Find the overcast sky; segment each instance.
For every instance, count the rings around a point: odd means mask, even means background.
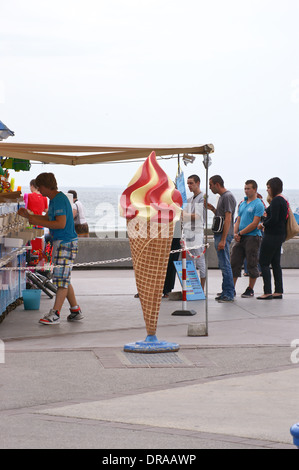
[[[196,145],[213,143],[215,148],[209,173],[222,175],[228,188],[241,188],[248,177],[256,180],[262,189],[270,177],[279,176],[283,179],[285,188],[299,188],[299,4],[298,0],[126,0],[11,0],[1,3],[0,32],[0,118],[15,134],[8,142],[114,145]],[[77,167],[33,165],[30,173],[12,173],[18,184],[26,184],[41,171],[54,171],[61,186],[81,186],[126,185],[140,164],[121,163]],[[194,164],[183,168],[186,176],[195,172],[204,177],[202,158],[198,156]],[[175,178],[177,162],[173,160],[160,163],[171,178]]]

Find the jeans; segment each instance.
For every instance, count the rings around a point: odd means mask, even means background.
[[[227,297],[232,300],[234,299],[234,284],[233,277],[230,260],[230,245],[233,239],[233,235],[228,235],[226,239],[225,249],[218,251],[218,245],[221,240],[221,234],[214,234],[214,238],[215,248],[217,253],[218,259],[218,265],[222,272],[222,296]]]
[[[271,276],[270,265],[272,265],[275,289],[275,293],[283,294],[283,288],[282,271],[280,263],[281,253],[281,247],[285,237],[278,235],[272,235],[266,234],[263,239],[260,252],[260,260],[259,260],[262,272],[263,279],[264,285],[264,294],[272,294],[271,280]]]

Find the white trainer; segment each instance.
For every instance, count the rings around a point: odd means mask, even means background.
[[[42,318],[39,321],[39,323],[46,325],[55,325],[60,323],[60,314],[58,310],[51,309],[48,314],[47,314]]]
[[[83,315],[80,307],[76,308],[70,308],[70,313],[67,318],[67,320],[71,322],[71,321],[75,321],[82,320],[84,317],[84,315]]]

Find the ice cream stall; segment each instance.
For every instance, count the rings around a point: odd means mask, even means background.
[[[34,161],[46,163],[68,165],[87,165],[119,161],[147,159],[153,151],[158,159],[165,156],[171,156],[176,157],[190,155],[195,157],[201,155],[206,174],[206,186],[208,191],[208,168],[210,164],[210,154],[214,152],[214,148],[212,144],[197,146],[173,146],[165,147],[156,145],[144,147],[124,146],[126,147],[85,146],[34,144],[10,143],[0,142],[0,154],[3,158],[15,161]],[[21,265],[24,261],[23,253],[25,241],[22,237],[23,228],[17,215],[18,205],[23,203],[19,198],[10,203],[6,200],[2,204],[0,199],[0,234],[1,241],[0,252],[0,289],[1,301],[0,315],[3,307],[17,298],[24,283],[24,275],[17,271],[13,274],[9,274],[1,268],[9,263]],[[16,285],[13,294],[7,292],[7,285]],[[7,258],[7,248],[12,248],[14,256]],[[10,282],[9,276],[14,276],[14,281]],[[9,243],[20,245],[9,247]],[[206,306],[206,319],[207,317],[207,301]],[[167,244],[166,251],[170,249]],[[206,242],[207,240],[207,228],[206,230]],[[15,242],[9,240],[20,240]]]

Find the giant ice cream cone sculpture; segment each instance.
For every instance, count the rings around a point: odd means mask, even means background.
[[[155,152],[152,152],[137,172],[122,195],[120,201],[120,212],[127,220],[127,227],[135,275],[136,283],[148,335],[152,336],[156,334],[157,324],[163,290],[173,235],[175,221],[179,219],[181,211],[182,201],[180,192],[176,190],[174,185],[156,161]]]

